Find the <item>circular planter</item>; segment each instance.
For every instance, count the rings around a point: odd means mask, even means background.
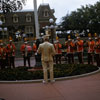
[[[32,82],[41,82],[43,79],[43,72],[41,68],[37,68],[33,69],[32,67],[32,69],[28,69],[28,67],[17,67],[19,68],[12,69],[8,69],[2,70],[2,73],[0,69],[0,83],[25,83],[29,82],[27,83]],[[100,71],[100,70],[97,66],[91,65],[86,65],[72,64],[70,65],[65,64],[61,65],[55,65],[54,68],[54,73],[55,79],[56,81],[60,80],[69,79],[77,78],[89,75],[91,75]],[[34,70],[32,71],[27,71],[29,70]]]

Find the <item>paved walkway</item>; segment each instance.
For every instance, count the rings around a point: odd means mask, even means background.
[[[15,83],[8,84],[4,83],[0,84],[0,98],[4,98],[6,100],[100,100],[100,73],[98,73],[93,75],[80,78],[67,80],[57,81],[56,82],[52,84],[52,83],[45,84],[41,83],[20,83],[22,84],[18,83],[14,84]],[[22,66],[23,64],[22,59],[16,59],[16,66]],[[31,60],[32,67],[33,66],[35,62],[33,57]]]
[[[100,100],[100,73],[86,77],[84,77],[76,79],[70,80],[56,81],[56,82],[52,84],[50,83],[46,84],[40,83],[26,83],[18,84],[20,83],[16,84],[0,84],[0,97],[5,99],[6,100]]]
[[[21,66],[23,66],[24,65],[23,58],[15,58],[15,65],[16,67]],[[35,65],[35,58],[33,57],[31,57],[30,62],[32,67],[36,66]],[[28,63],[26,63],[26,66],[28,66]]]

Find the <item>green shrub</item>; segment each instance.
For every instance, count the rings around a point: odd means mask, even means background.
[[[28,71],[28,67],[18,67],[14,69],[9,69],[9,68],[1,70],[0,71],[0,80],[6,81],[7,79],[7,81],[10,80],[8,81],[15,80],[30,80],[39,79],[43,79],[43,71],[41,70],[37,70],[32,72]],[[88,73],[94,71],[98,69],[98,67],[93,65],[76,64],[56,64],[58,65],[54,65],[54,77],[56,78],[60,77],[71,76],[83,74]]]

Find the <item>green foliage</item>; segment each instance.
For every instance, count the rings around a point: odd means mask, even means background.
[[[26,80],[39,79],[43,78],[43,74],[42,71],[36,71],[32,72],[26,71],[29,69],[26,67],[20,67],[13,69],[11,69],[7,68],[9,69],[0,70],[0,80]]]
[[[88,33],[88,29],[93,35],[95,32],[99,34],[100,30],[99,25],[100,27],[100,1],[97,2],[97,3],[93,5],[89,5],[83,6],[82,7],[77,9],[77,10],[72,12],[69,14],[68,14],[62,18],[62,26],[67,30],[72,30],[74,33],[74,30],[78,30],[79,32],[80,33],[84,31],[86,33]]]
[[[54,74],[55,72],[55,77],[61,77],[70,76],[79,75],[91,72],[98,69],[97,67],[93,65],[89,65],[77,64],[67,64],[69,65],[64,64],[62,65],[55,65]]]
[[[0,0],[0,10],[3,11],[4,14],[7,13],[15,11],[20,10],[23,8],[23,3],[25,5],[26,0]]]
[[[6,81],[10,81],[15,80],[13,81],[18,80],[30,80],[39,79],[43,79],[43,71],[41,70],[37,70],[32,72],[28,71],[28,67],[18,67],[14,69],[9,69],[9,68],[2,70],[0,70],[0,80],[3,81],[1,80]],[[98,69],[96,66],[92,65],[88,65],[74,64],[57,64],[59,65],[54,65],[54,74],[55,78],[61,77],[70,76],[78,75],[88,73],[94,71]]]

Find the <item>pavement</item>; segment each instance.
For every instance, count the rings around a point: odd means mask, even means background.
[[[83,77],[72,79],[67,80],[57,81],[54,83],[42,84],[44,83],[33,83],[35,82],[27,83],[0,83],[0,98],[4,98],[6,100],[100,100],[100,72],[98,73],[97,73],[93,75]],[[21,59],[16,59],[16,61],[21,61]],[[34,57],[33,59],[31,64],[33,64]],[[18,63],[21,64],[22,64],[22,62]],[[18,66],[17,62],[16,63]]]
[[[6,100],[100,100],[100,73],[97,73],[97,74],[89,76],[76,79],[71,80],[73,79],[67,80],[57,81],[54,83],[42,84],[44,83],[20,83],[22,84],[18,83],[14,84],[15,83],[9,84],[0,84],[0,98],[4,98]]]
[[[24,66],[23,58],[15,58],[15,65],[16,67],[20,66]],[[33,57],[31,57],[30,60],[31,67],[34,67],[35,65],[35,58]],[[28,62],[27,61],[26,66],[28,66]]]

